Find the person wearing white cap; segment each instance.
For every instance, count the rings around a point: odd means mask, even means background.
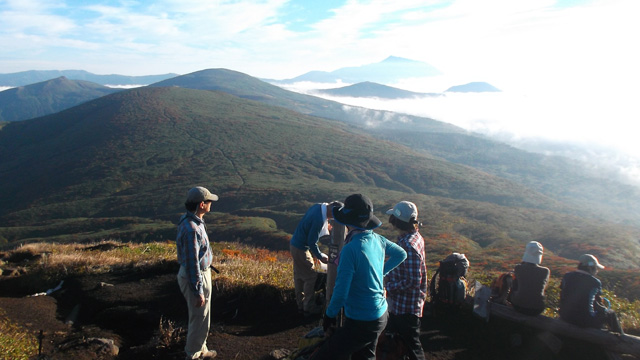
[[[409,358],[413,360],[425,360],[424,352],[420,340],[420,320],[423,314],[423,309],[427,293],[427,275],[424,240],[419,231],[418,212],[417,206],[413,203],[408,201],[401,201],[385,213],[390,215],[389,222],[398,233],[397,244],[407,252],[407,259],[390,272],[385,278],[385,287],[387,291],[387,300],[389,308],[389,318],[386,330],[400,335],[409,349]]]
[[[564,275],[561,285],[560,304],[560,317],[565,321],[578,326],[584,327],[601,328],[606,324],[609,326],[610,330],[623,334],[623,331],[615,312],[602,304],[602,285],[600,280],[595,277],[599,269],[604,269],[604,266],[599,263],[597,258],[590,254],[582,254],[579,259],[578,269]]]
[[[211,203],[218,200],[218,196],[211,193],[208,189],[198,186],[189,190],[185,204],[186,212],[181,218],[178,224],[178,231],[176,240],[177,256],[180,267],[177,278],[182,293],[187,303],[189,320],[185,349],[186,359],[211,359],[217,356],[217,351],[208,349],[206,343],[210,325],[211,277],[212,254],[203,216],[211,210]]]
[[[511,294],[509,299],[515,310],[524,314],[534,316],[541,314],[546,307],[545,298],[545,290],[549,280],[550,272],[548,268],[540,266],[543,255],[543,247],[539,242],[531,241],[526,245],[524,254],[522,259],[522,263],[514,266],[514,274],[515,278],[512,283]]]

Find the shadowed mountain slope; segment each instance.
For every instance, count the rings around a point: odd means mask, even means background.
[[[0,92],[0,121],[17,121],[29,119],[54,113],[67,109],[93,99],[113,93],[121,90],[107,87],[86,81],[74,80],[70,80],[64,77],[60,77],[55,79],[30,85],[10,89]]]
[[[251,202],[263,205],[269,203],[274,194],[287,193],[280,201],[299,193],[322,194],[327,198],[335,198],[334,192],[345,194],[359,185],[389,190],[492,202],[497,204],[549,208],[558,206],[553,201],[525,188],[478,171],[420,154],[393,143],[377,141],[370,136],[356,132],[339,123],[301,115],[285,109],[242,99],[225,93],[176,88],[141,88],[107,96],[56,114],[32,120],[7,124],[0,132],[0,180],[4,185],[0,191],[0,215],[17,220],[23,215],[33,219],[72,216],[111,216],[117,213],[142,216],[180,211],[179,206],[184,188],[197,184],[215,184],[215,189],[228,199],[237,196],[252,198]],[[225,204],[230,210],[245,207],[245,201]]]

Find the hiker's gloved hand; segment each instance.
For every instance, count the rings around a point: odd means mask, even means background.
[[[322,324],[324,332],[326,333],[329,329],[330,327],[335,326],[337,322],[335,317],[330,317],[325,313],[323,316],[323,320]]]

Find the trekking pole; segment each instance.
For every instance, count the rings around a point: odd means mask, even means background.
[[[39,333],[38,338],[39,344],[38,353],[38,357],[39,359],[42,354],[42,345],[44,337],[43,330],[40,330]]]
[[[326,296],[325,307],[328,306],[331,299],[337,274],[337,267],[336,260],[344,244],[346,233],[346,227],[331,219],[332,223],[331,238],[329,246],[329,260],[327,266],[327,273]],[[341,325],[341,317],[339,314],[337,324]]]

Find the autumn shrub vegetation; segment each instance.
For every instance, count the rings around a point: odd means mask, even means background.
[[[4,310],[0,308],[0,356],[4,359],[24,360],[28,359],[30,354],[36,354],[38,350],[38,345],[36,337],[29,331],[17,325],[7,318]]]
[[[5,266],[13,261],[25,267],[24,271],[30,285],[39,289],[51,287],[69,276],[99,274],[116,271],[128,271],[147,267],[176,266],[176,250],[174,241],[140,243],[113,241],[102,241],[95,243],[67,243],[63,244],[43,243],[26,244],[4,253]],[[292,264],[289,252],[270,250],[236,242],[214,242],[211,247],[214,255],[213,264],[220,273],[213,276],[218,296],[229,294],[245,299],[279,298],[283,301],[291,300],[293,295]],[[492,280],[502,272],[511,269],[518,260],[505,257],[505,253],[491,249],[480,249],[469,247],[468,256],[471,262],[468,278],[469,288],[473,289],[476,282],[489,286]],[[615,293],[620,289],[620,284],[609,281],[607,271],[600,273],[605,287],[605,296],[610,299],[612,308],[618,313],[625,331],[632,334],[640,334],[640,300],[621,296]],[[10,322],[0,308],[0,351],[8,352],[26,350],[22,353],[34,353],[33,346],[37,346],[34,335]],[[545,257],[545,264],[554,269],[546,292],[548,307],[543,314],[550,317],[557,317],[558,313],[561,275],[575,266],[571,261],[550,254]],[[177,340],[185,331],[167,319],[160,319],[158,346],[167,346]],[[437,261],[450,250],[433,248],[428,253],[428,271],[429,280],[437,268]],[[442,235],[453,241],[451,235]],[[427,243],[434,239],[427,238]]]

